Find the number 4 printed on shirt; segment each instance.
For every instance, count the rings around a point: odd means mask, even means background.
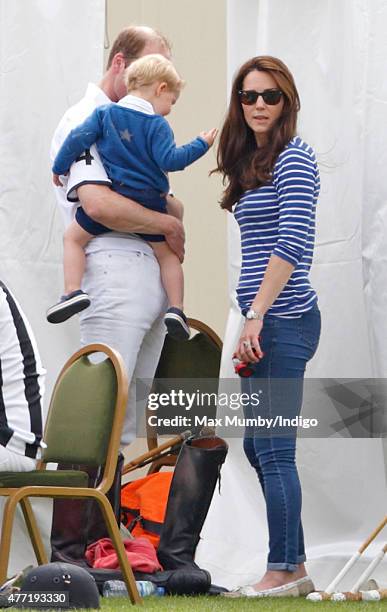
[[[95,158],[91,155],[90,150],[91,149],[86,149],[83,155],[82,155],[76,159],[76,162],[80,161],[85,160],[86,165],[91,165],[92,161]]]

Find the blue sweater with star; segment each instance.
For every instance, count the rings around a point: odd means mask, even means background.
[[[161,115],[145,113],[114,103],[99,107],[80,125],[71,131],[63,143],[55,159],[52,171],[57,175],[66,174],[75,160],[95,143],[106,171],[112,182],[112,188],[124,195],[129,190],[145,190],[152,189],[164,194],[168,193],[169,187],[167,172],[182,170],[205,154],[209,147],[204,139],[198,137],[189,143],[179,147],[175,145],[173,132],[167,121]]]

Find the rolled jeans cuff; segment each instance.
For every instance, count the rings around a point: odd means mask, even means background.
[[[267,565],[267,570],[284,571],[288,571],[293,572],[297,571],[298,568],[298,564],[284,563],[270,563],[270,561]]]

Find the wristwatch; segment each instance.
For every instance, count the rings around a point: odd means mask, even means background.
[[[246,319],[251,320],[257,320],[262,321],[264,320],[264,316],[261,314],[252,309],[249,309],[246,314]]]

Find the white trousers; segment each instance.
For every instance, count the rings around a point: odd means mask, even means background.
[[[22,472],[34,470],[36,466],[36,460],[12,451],[1,445],[0,446],[0,472],[8,471],[15,472]]]
[[[88,253],[83,288],[90,296],[91,304],[80,316],[81,338],[82,345],[101,341],[120,352],[125,362],[129,381],[129,396],[121,443],[122,448],[131,443],[136,438],[136,379],[153,379],[162,348],[166,330],[163,320],[163,316],[167,307],[166,295],[160,279],[159,265],[150,246],[139,241],[132,241],[128,250],[113,249]],[[140,245],[137,251],[135,245]]]
[[[12,533],[10,562],[8,568],[8,575],[10,576],[24,568],[30,564],[36,565],[36,560],[27,530],[20,504],[18,504],[16,508]],[[26,472],[36,469],[36,460],[14,452],[0,445],[0,471]],[[52,502],[46,499],[30,499],[35,517],[47,551],[49,544],[49,536],[51,528]],[[3,497],[0,500],[0,527],[2,522],[4,506],[7,498]]]

